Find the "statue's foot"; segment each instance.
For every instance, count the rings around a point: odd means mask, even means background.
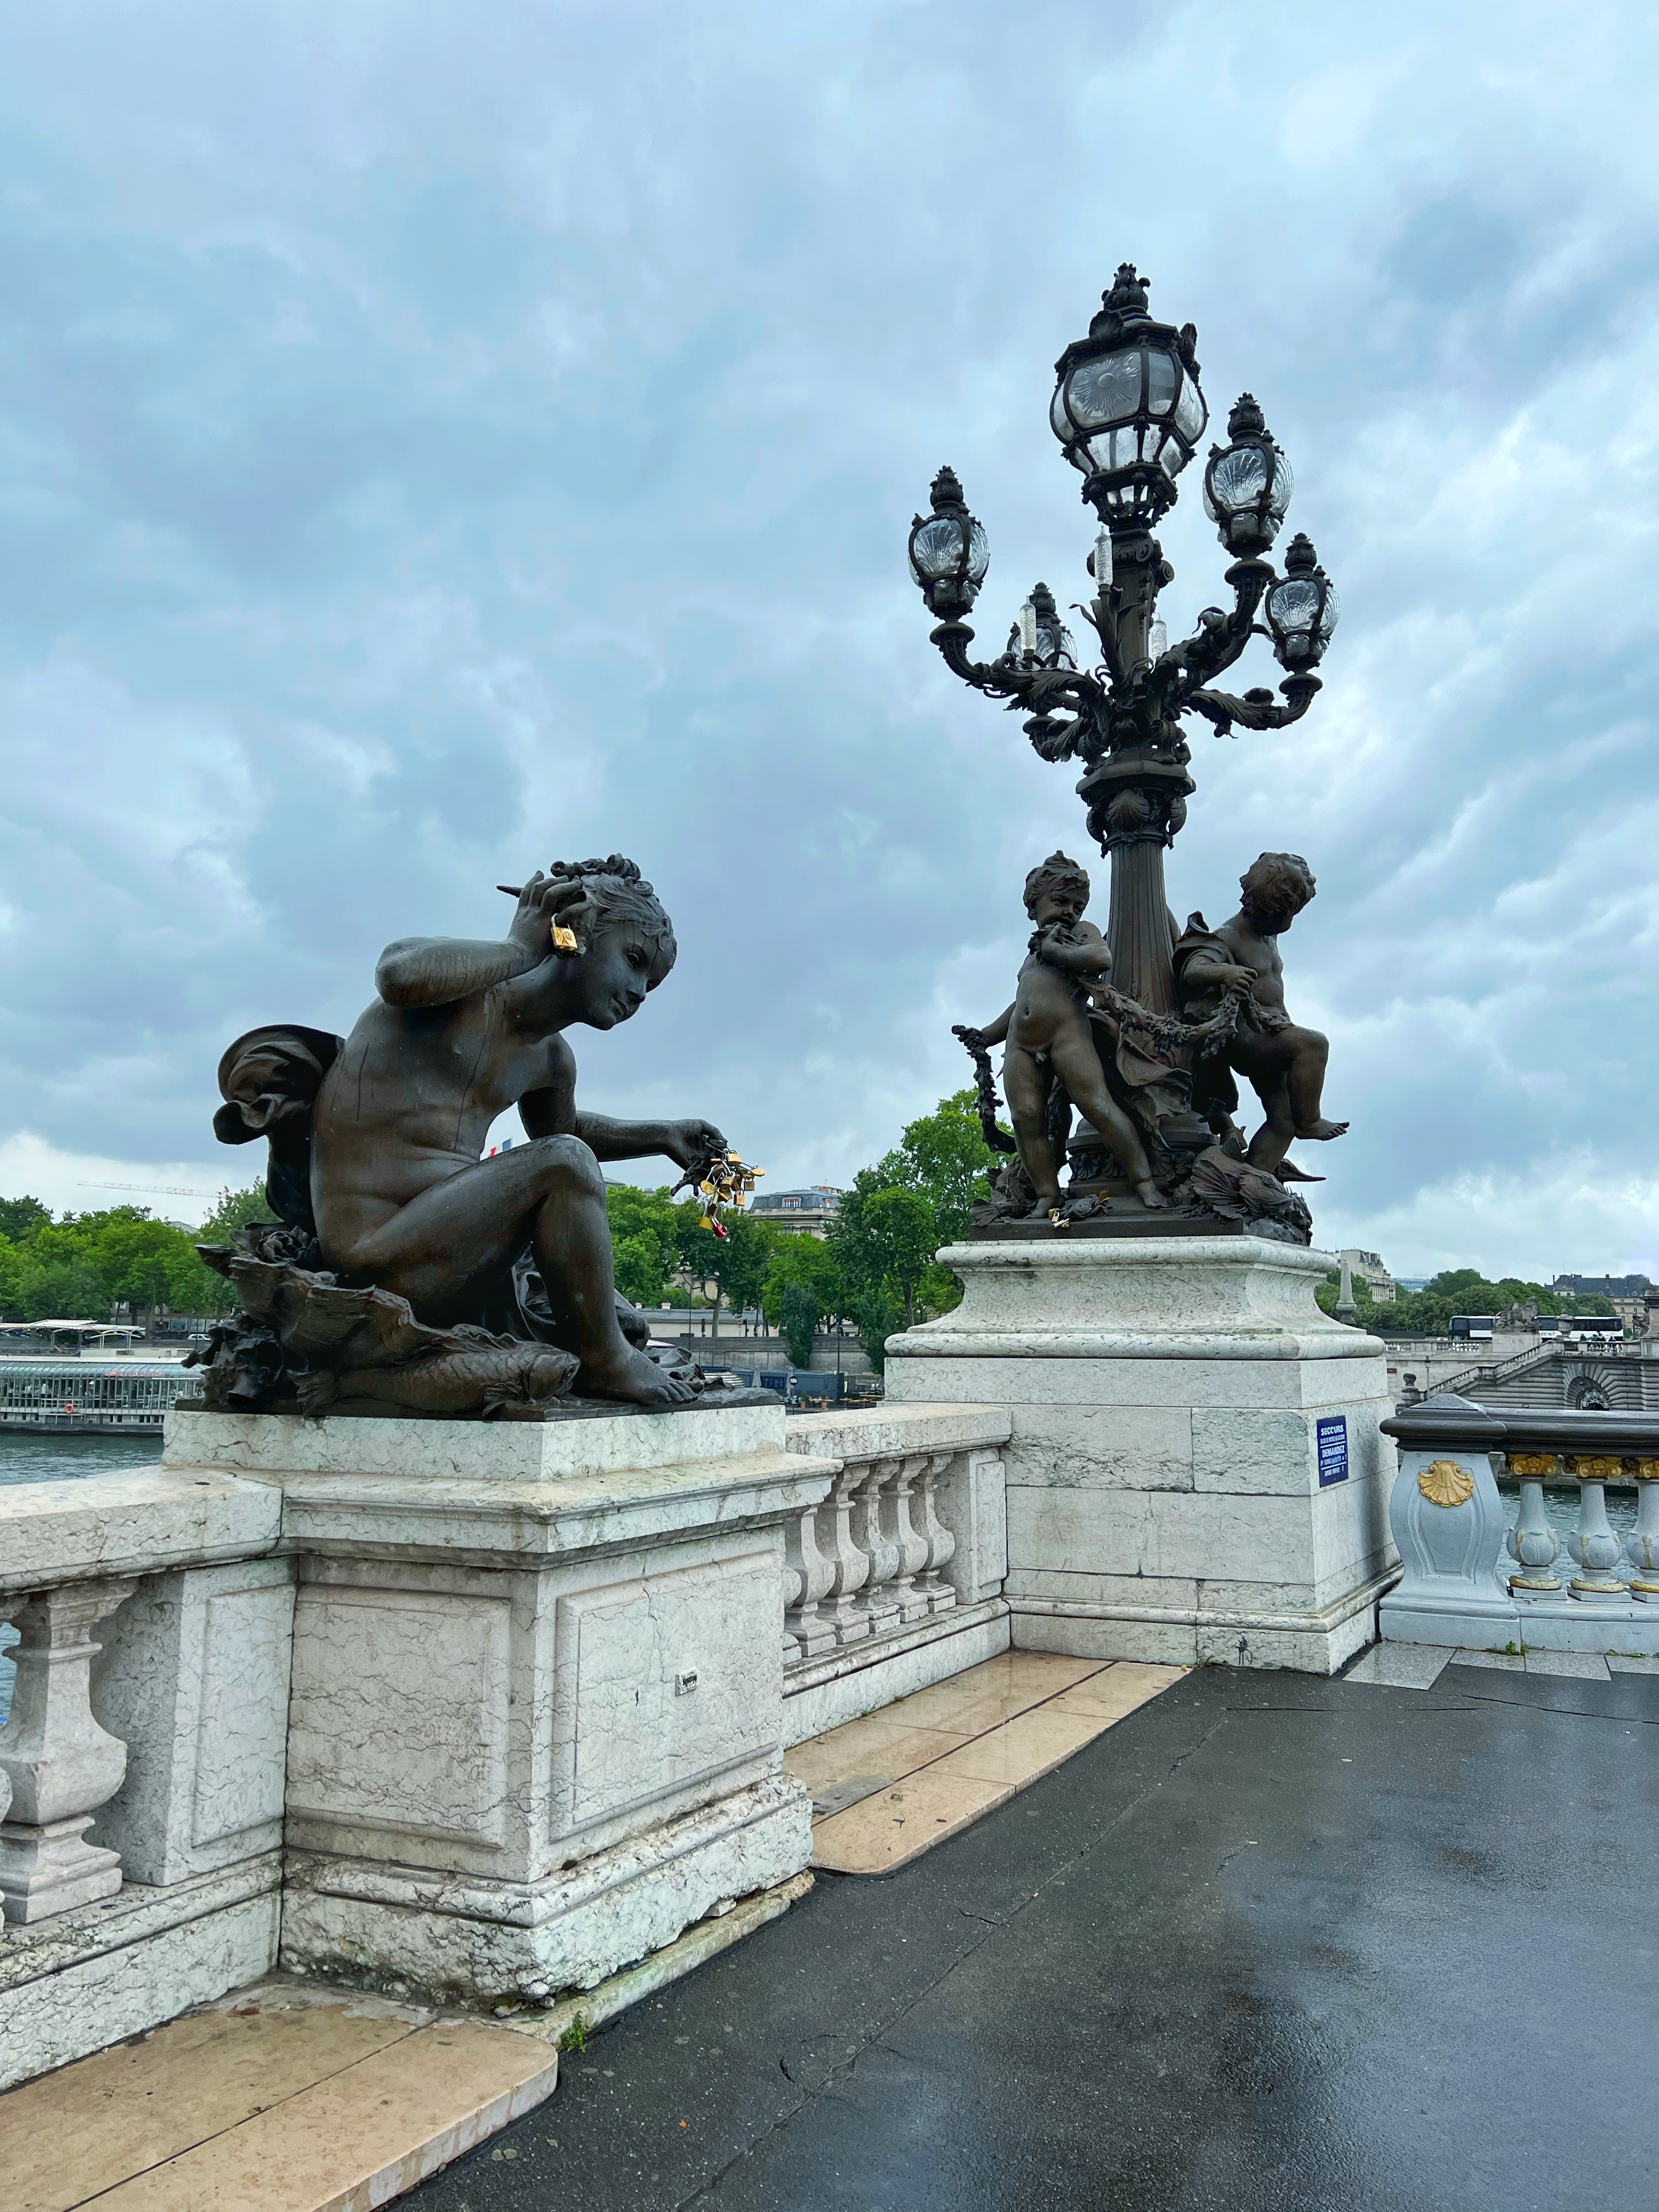
[[[1326,1139],[1336,1138],[1346,1133],[1351,1125],[1346,1121],[1339,1121],[1321,1118],[1296,1131],[1298,1137],[1314,1139]]]
[[[659,1367],[647,1354],[623,1341],[614,1354],[584,1362],[574,1385],[577,1395],[610,1398],[629,1403],[650,1406],[688,1402],[695,1395],[690,1387]]]
[[[1150,1208],[1163,1208],[1168,1206],[1168,1201],[1155,1182],[1149,1178],[1137,1182],[1135,1188],[1144,1205]]]

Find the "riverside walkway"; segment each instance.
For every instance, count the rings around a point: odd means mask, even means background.
[[[1659,2122],[1646,2078],[1659,2030],[1659,1929],[1652,1909],[1659,1774],[1659,1674],[1628,1671],[1599,1681],[1453,1664],[1427,1691],[1210,1668],[1188,1674],[976,1826],[884,1877],[819,1875],[815,1890],[776,1923],[629,2012],[565,2058],[550,2101],[402,2200],[422,2212],[980,2212],[1061,2204],[1120,2212],[1634,2212],[1659,2205]]]

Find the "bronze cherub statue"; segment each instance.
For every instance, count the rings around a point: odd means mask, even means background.
[[[1058,851],[1027,875],[1023,897],[1035,926],[1012,1006],[983,1030],[956,1031],[986,1049],[1006,1040],[1003,1079],[1020,1162],[1033,1194],[1030,1212],[1045,1216],[1064,1212],[1059,1187],[1059,1150],[1050,1127],[1052,1088],[1055,1081],[1110,1146],[1144,1204],[1157,1210],[1167,1203],[1154,1181],[1141,1137],[1129,1116],[1111,1095],[1091,1026],[1091,986],[1103,984],[1111,969],[1110,950],[1097,927],[1083,918],[1091,888],[1086,871]],[[1097,1198],[1085,1211],[1103,1211],[1110,1200]]]
[[[242,1233],[239,1251],[204,1249],[204,1256],[238,1283],[248,1321],[216,1332],[206,1359],[205,1401],[281,1409],[530,1415],[568,1395],[649,1408],[690,1403],[705,1379],[651,1352],[644,1319],[615,1292],[602,1162],[665,1155],[704,1178],[726,1139],[708,1119],[625,1122],[578,1109],[575,1061],[563,1032],[579,1024],[606,1030],[631,1018],[673,967],[677,948],[670,918],[632,860],[617,855],[538,871],[517,894],[514,918],[501,939],[400,939],[386,947],[376,968],[377,995],[345,1039],[292,1026],[263,1028],[236,1040],[220,1064],[222,1141],[270,1140],[267,1194],[280,1224]],[[493,1121],[515,1104],[530,1141],[481,1158]]]

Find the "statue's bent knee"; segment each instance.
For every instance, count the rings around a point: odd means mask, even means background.
[[[533,1139],[530,1147],[550,1187],[574,1188],[587,1193],[604,1191],[604,1179],[595,1156],[585,1143],[572,1135]]]

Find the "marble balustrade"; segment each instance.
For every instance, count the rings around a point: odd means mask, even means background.
[[[785,1691],[791,1741],[878,1706],[1008,1646],[1006,1480],[1002,1455],[1010,1425],[1001,1408],[927,1403],[790,1418],[785,1448],[841,1463],[827,1498],[786,1524],[783,1631]]]
[[[1607,1600],[1659,1603],[1659,1455],[1510,1451],[1504,1455],[1508,1473],[1518,1486],[1520,1504],[1516,1523],[1505,1534],[1509,1595],[1523,1604],[1561,1591],[1565,1583],[1573,1599],[1595,1606]],[[1565,1539],[1565,1551],[1546,1510],[1545,1487],[1558,1478],[1577,1483],[1578,1492],[1577,1527]],[[1624,1538],[1613,1528],[1607,1512],[1606,1494],[1608,1483],[1636,1485],[1636,1525]]]
[[[799,1665],[870,1637],[885,1635],[946,1613],[958,1604],[958,1592],[944,1572],[956,1553],[957,1537],[938,1512],[938,1484],[957,1455],[946,1451],[876,1455],[846,1463],[831,1498],[791,1523],[787,1536],[784,1632],[785,1667]]]
[[[1401,1465],[1390,1503],[1391,1524],[1404,1564],[1402,1580],[1381,1604],[1381,1629],[1384,1638],[1480,1649],[1607,1651],[1650,1656],[1659,1653],[1659,1414],[1485,1407],[1443,1395],[1406,1408],[1383,1425],[1400,1445]],[[1565,1480],[1578,1486],[1577,1526],[1562,1540],[1547,1511],[1545,1489]],[[1636,1526],[1624,1537],[1611,1525],[1606,1508],[1608,1483],[1636,1487]],[[1498,1476],[1512,1480],[1520,1492],[1516,1522],[1508,1528]]]
[[[271,1559],[280,1532],[280,1497],[217,1472],[184,1479],[156,1467],[101,1480],[21,1486],[0,1494],[0,1620],[17,1631],[9,1715],[0,1730],[0,1911],[7,1926],[31,1927],[118,1893],[125,1879],[154,1886],[274,1852],[281,1841],[282,1772],[293,1565]]]

